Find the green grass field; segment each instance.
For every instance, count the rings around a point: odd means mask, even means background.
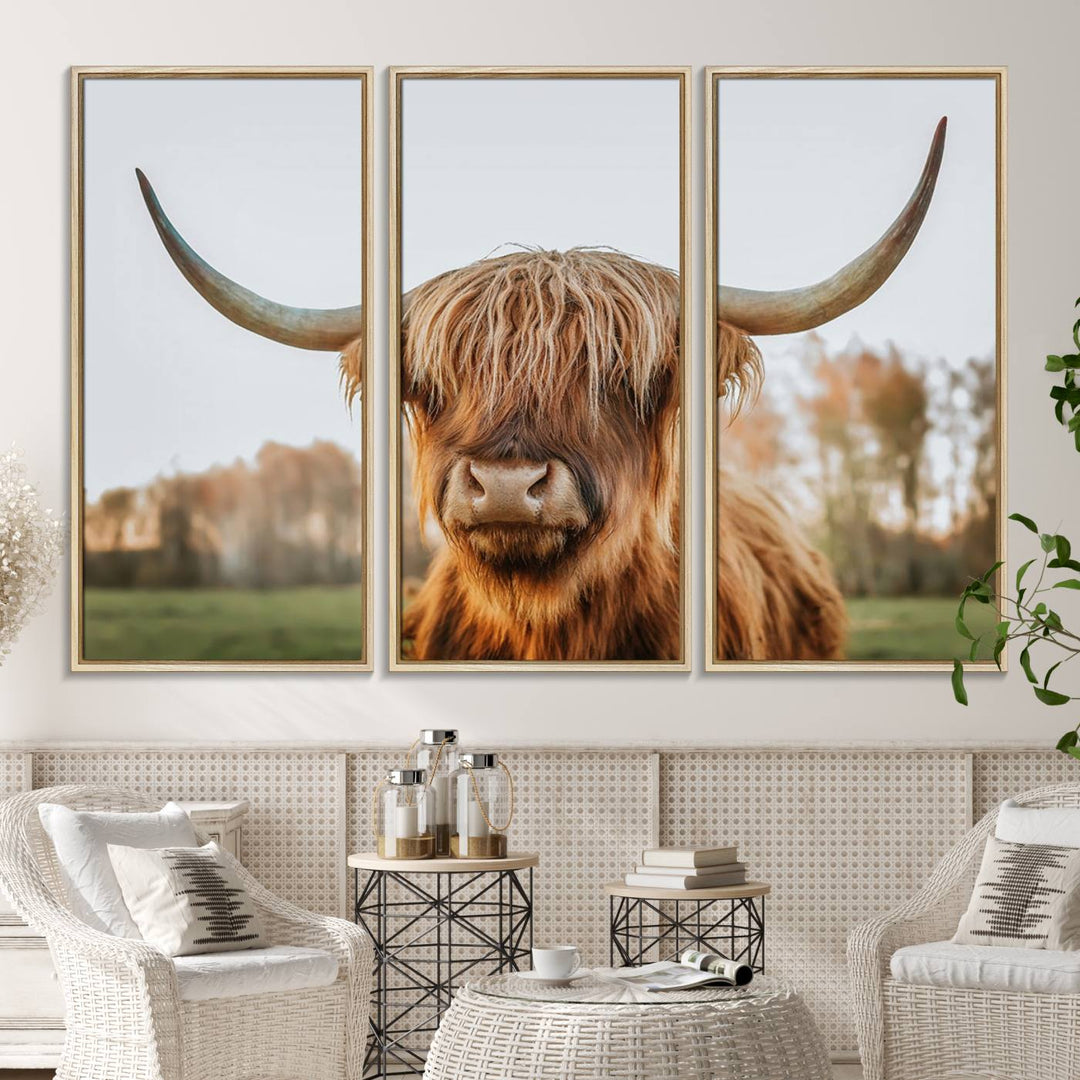
[[[86,589],[84,605],[85,655],[87,660],[321,661],[351,661],[362,655],[363,599],[360,586],[314,586],[301,588],[258,590],[224,589],[159,590]],[[874,598],[848,600],[850,627],[847,658],[865,660],[967,658],[967,649],[952,625],[958,601],[952,598]],[[970,603],[967,612],[967,623],[975,634],[993,627],[996,620],[991,608]]]
[[[847,605],[850,618],[850,627],[847,654],[850,659],[870,660],[907,659],[952,660],[955,656],[967,660],[970,644],[955,631],[954,622],[959,598],[918,597],[849,599]],[[965,611],[965,620],[974,635],[993,629],[998,619],[992,606],[969,603]],[[990,639],[979,653],[981,658],[990,658],[994,641]]]
[[[360,659],[363,649],[363,595],[360,585],[249,590],[239,589],[86,589],[84,600],[84,655],[87,660],[320,661],[348,661]]]

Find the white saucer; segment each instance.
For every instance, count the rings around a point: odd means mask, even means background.
[[[534,970],[514,972],[515,977],[539,984],[553,987],[564,986],[588,976],[591,972],[587,970],[580,969],[567,977],[544,977]]]

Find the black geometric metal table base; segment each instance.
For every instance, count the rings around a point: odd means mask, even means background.
[[[765,971],[765,897],[661,900],[611,895],[609,899],[610,911],[610,937],[609,962],[614,966],[634,966],[661,960],[676,960],[687,947],[719,955],[748,964],[757,973]]]
[[[356,890],[355,921],[369,933],[375,949],[376,965],[371,1031],[363,1074],[365,1078],[422,1074],[428,1046],[455,989],[466,975],[495,973],[528,968],[533,939],[533,868],[520,871],[491,868],[478,872],[399,872],[391,870],[353,871]]]

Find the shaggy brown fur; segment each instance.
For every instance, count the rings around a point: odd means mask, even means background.
[[[421,518],[434,513],[449,541],[405,615],[402,628],[413,658],[424,660],[676,660],[681,654],[678,555],[679,281],[672,271],[606,250],[576,249],[564,252],[528,251],[482,261],[437,277],[413,290],[403,324],[403,404],[415,451],[415,482]],[[535,528],[488,527],[483,546],[470,542],[470,529],[447,525],[441,508],[450,469],[461,459],[562,461],[573,474],[589,516],[586,527],[536,536]]]
[[[524,580],[518,589],[513,582],[488,581],[490,592],[465,570],[452,549],[444,549],[437,557],[418,596],[406,611],[402,636],[412,640],[411,656],[416,659],[463,659],[565,661],[616,660],[676,660],[680,654],[680,611],[677,557],[668,553],[661,559],[649,558],[657,552],[631,551],[629,561],[588,587],[580,578],[566,588],[544,593],[536,590],[534,581]]]
[[[791,517],[774,496],[759,485],[720,469],[718,479],[717,547],[716,659],[723,660],[817,660],[842,658],[847,630],[847,617],[844,602],[826,558],[810,546]],[[732,414],[754,402],[763,377],[760,351],[751,339],[733,326],[719,324],[717,380],[721,395],[737,396],[731,407]]]
[[[719,484],[716,640],[716,657],[721,660],[803,660],[842,659],[847,622],[844,603],[825,558],[808,544],[780,503],[761,486],[720,469]]]
[[[721,321],[718,325],[716,382],[719,397],[727,398],[729,415],[733,417],[748,403],[752,405],[759,393],[764,377],[763,363],[760,351],[752,339],[741,331]]]

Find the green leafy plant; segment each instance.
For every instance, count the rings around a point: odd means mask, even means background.
[[[1003,564],[999,562],[967,585],[961,596],[955,622],[957,632],[970,642],[970,660],[975,661],[986,638],[993,637],[993,657],[1000,670],[1002,653],[1011,641],[1023,642],[1020,664],[1037,700],[1048,706],[1060,706],[1079,699],[1080,695],[1070,695],[1050,686],[1062,665],[1080,655],[1080,633],[1069,629],[1051,605],[1057,590],[1080,590],[1080,560],[1074,558],[1071,541],[1061,533],[1042,532],[1034,520],[1018,512],[1008,516],[1039,538],[1041,553],[1023,563],[1015,574],[1015,593],[1003,592],[995,577]],[[1051,388],[1056,420],[1072,434],[1075,448],[1080,453],[1080,388],[1077,384],[1077,373],[1080,369],[1080,318],[1073,325],[1072,336],[1077,352],[1064,355],[1047,355],[1045,370],[1062,374],[1062,383]],[[972,603],[995,606],[1000,618],[994,630],[975,636],[965,621],[966,605]],[[1080,722],[1059,739],[1056,748],[1080,760]],[[952,689],[958,703],[968,705],[962,660],[956,659],[952,675]]]

